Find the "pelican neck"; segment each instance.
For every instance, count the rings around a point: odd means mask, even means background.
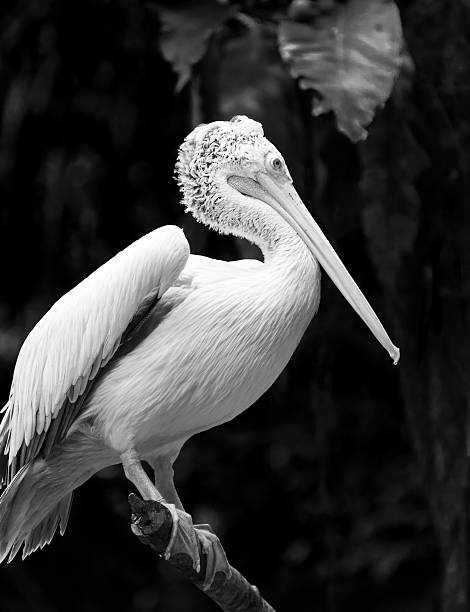
[[[265,264],[270,267],[291,269],[299,266],[302,268],[309,267],[318,268],[318,263],[304,242],[292,228],[282,219],[278,217],[274,226],[270,228],[269,241],[259,241],[258,245],[262,252]]]

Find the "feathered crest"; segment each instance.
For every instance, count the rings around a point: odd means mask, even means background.
[[[182,193],[182,202],[186,209],[199,221],[221,233],[241,236],[257,244],[261,240],[264,245],[271,245],[273,234],[266,225],[266,206],[261,203],[261,209],[254,213],[257,204],[254,199],[245,201],[245,197],[229,187],[226,180],[230,175],[249,174],[250,168],[256,169],[264,166],[264,159],[267,151],[277,151],[270,142],[265,138],[261,124],[245,116],[239,115],[228,121],[219,121],[198,126],[187,137],[180,148],[175,170],[178,183]]]
[[[229,121],[217,121],[207,124],[202,124],[196,127],[185,139],[179,149],[178,157],[175,168],[176,179],[183,191],[186,180],[192,176],[191,169],[192,162],[203,161],[205,166],[233,156],[237,145],[254,143],[265,135],[261,124],[243,115],[236,115]]]

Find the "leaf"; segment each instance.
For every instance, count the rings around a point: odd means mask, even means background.
[[[180,6],[170,7],[158,5],[158,12],[161,24],[160,41],[160,46],[163,56],[172,66],[178,77],[176,91],[179,92],[189,80],[191,76],[191,67],[202,59],[205,53],[209,39],[213,33],[219,29],[224,23],[237,12],[233,6],[220,4],[214,0],[202,0],[189,6]]]
[[[285,21],[280,24],[279,35],[280,52],[294,78],[300,78],[300,87],[315,90],[322,97],[313,101],[312,113],[318,115],[332,110],[336,114],[337,127],[353,141],[365,139],[368,133],[364,128],[372,121],[376,107],[384,105],[390,94],[401,65],[401,51],[403,43],[401,23],[398,8],[392,0],[351,0],[345,5],[338,5],[310,24]]]

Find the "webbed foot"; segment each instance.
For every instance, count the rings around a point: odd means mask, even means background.
[[[209,524],[194,525],[194,529],[197,534],[197,537],[202,547],[203,553],[207,558],[205,576],[202,589],[207,590],[211,586],[217,572],[221,571],[229,578],[231,574],[231,569],[219,539],[215,534]]]
[[[185,553],[191,558],[193,570],[199,573],[201,566],[198,541],[193,525],[191,516],[182,510],[177,510],[174,504],[170,504],[165,502],[164,505],[171,512],[172,518],[172,530],[169,542],[163,556],[165,560],[169,559],[175,550],[179,553]]]

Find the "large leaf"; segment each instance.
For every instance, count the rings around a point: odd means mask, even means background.
[[[348,135],[351,140],[356,141],[366,138],[367,132],[364,128],[372,121],[376,107],[384,105],[390,94],[401,65],[402,31],[398,8],[392,0],[351,0],[345,5],[336,5],[325,15],[316,19],[312,24],[287,21],[281,23],[279,33],[279,46],[282,57],[289,64],[291,75],[300,78],[300,84],[303,88],[314,89],[321,97],[314,99],[312,113],[318,115],[332,110],[336,115],[338,129]]]
[[[196,63],[201,60],[204,55],[210,36],[222,26],[227,20],[235,14],[236,9],[229,5],[223,5],[214,0],[201,0],[188,5],[164,6],[158,5],[158,12],[161,24],[160,43],[162,54],[178,75],[176,90],[180,91],[189,80],[191,75],[191,67]]]

